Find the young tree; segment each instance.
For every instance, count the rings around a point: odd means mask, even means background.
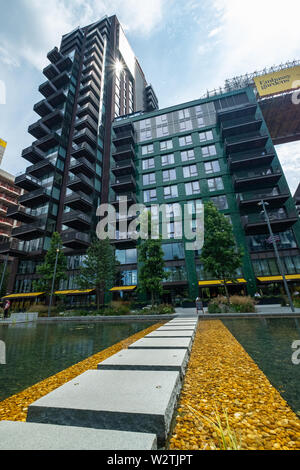
[[[54,232],[52,236],[51,241],[50,247],[45,256],[43,263],[37,267],[37,272],[41,277],[36,281],[34,281],[34,289],[38,291],[44,292],[47,294],[51,293],[52,286],[55,267],[56,264],[56,271],[54,285],[54,291],[59,289],[60,281],[67,279],[67,261],[66,257],[63,252],[63,247],[60,234],[58,232]]]
[[[149,238],[141,243],[139,250],[139,260],[141,263],[141,267],[139,271],[139,289],[150,292],[151,296],[151,301],[152,307],[154,306],[155,296],[162,294],[163,290],[162,284],[163,280],[168,278],[168,274],[164,270],[164,253],[162,249],[162,244],[161,239],[153,239]]]
[[[241,267],[242,263],[242,252],[236,245],[231,224],[224,215],[220,213],[213,203],[209,202],[205,204],[204,244],[200,258],[205,271],[209,272],[218,279],[222,280],[223,285],[225,289],[226,296],[229,302],[229,295],[227,285],[227,281],[234,281],[237,269]]]
[[[99,310],[101,301],[104,297],[104,295],[113,285],[116,273],[116,262],[114,250],[112,247],[108,238],[102,240],[98,239],[95,239],[87,250],[87,255],[84,264],[80,269],[78,280],[79,287],[83,289],[96,289],[96,297],[97,309]]]

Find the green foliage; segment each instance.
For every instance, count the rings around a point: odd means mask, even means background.
[[[164,279],[167,279],[169,274],[164,271],[164,253],[162,249],[161,239],[147,239],[141,245],[139,251],[139,260],[141,264],[141,267],[139,271],[139,291],[141,292],[145,291],[151,293],[152,305],[154,305],[155,297],[161,295],[163,291],[162,283]]]
[[[223,214],[220,213],[213,203],[207,202],[205,205],[205,236],[203,250],[202,248],[200,259],[206,272],[210,272],[215,278],[224,281],[224,286],[227,298],[229,297],[227,288],[226,281],[234,281],[237,269],[241,267],[243,253],[236,246],[232,228],[230,223]]]
[[[248,296],[231,296],[229,300],[223,296],[219,296],[212,300],[208,305],[208,313],[212,314],[219,313],[255,313],[255,303],[254,299]]]
[[[59,289],[60,281],[67,279],[66,269],[67,271],[67,260],[62,250],[63,247],[60,235],[55,231],[52,236],[50,247],[44,259],[44,261],[41,265],[37,267],[37,273],[42,277],[33,283],[35,291],[45,292],[46,294],[50,294],[52,286],[56,258],[57,254],[57,250],[59,250],[57,260],[56,274],[55,278],[54,287],[54,291]]]
[[[104,295],[113,285],[116,273],[116,263],[115,254],[108,238],[103,240],[95,239],[87,250],[87,255],[84,264],[80,269],[79,275],[77,279],[79,288],[84,289],[96,289],[97,307],[99,310],[101,299]]]

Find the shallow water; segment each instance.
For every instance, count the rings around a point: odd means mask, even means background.
[[[292,347],[293,342],[300,339],[300,319],[231,319],[227,320],[222,320],[224,324],[239,342],[268,378],[271,383],[280,393],[294,411],[300,414],[300,364],[294,364],[292,360],[292,356],[295,351]],[[300,358],[300,352],[297,357]]]
[[[8,325],[0,325],[0,340],[5,341],[6,351],[6,365],[0,364],[0,401],[87,358],[152,325],[154,322],[127,322],[113,323],[101,322],[87,323],[65,322],[47,324],[35,323]]]

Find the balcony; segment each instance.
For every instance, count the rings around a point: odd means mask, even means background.
[[[53,48],[47,55],[48,60],[53,64],[57,64],[56,63],[63,58],[63,56],[59,51],[57,47]]]
[[[59,90],[58,90],[54,93],[48,98],[48,102],[51,106],[55,108],[60,106],[61,105],[66,102],[68,94],[68,92],[62,89],[61,89]]]
[[[23,248],[23,244],[17,240],[11,240],[0,244],[0,254],[15,257],[24,256],[25,254]]]
[[[20,193],[20,190],[12,184],[7,183],[4,181],[0,181],[0,191],[3,191],[9,195],[7,196],[14,197],[19,197]]]
[[[89,144],[92,147],[96,148],[97,146],[97,136],[93,134],[90,130],[85,128],[86,129],[79,130],[81,131],[74,132],[73,138],[73,142],[74,142],[78,145],[85,143]]]
[[[86,129],[87,127],[93,134],[97,135],[98,129],[98,125],[91,117],[87,116],[86,116],[81,119],[79,119],[77,118],[75,122],[75,128],[77,131]]]
[[[296,212],[291,211],[288,213],[283,209],[275,211],[268,211],[271,226],[274,233],[283,232],[287,230],[293,226],[299,219],[299,218]],[[264,218],[264,214],[250,214],[252,215],[242,216],[241,218],[242,222],[246,235],[264,234],[269,234],[267,223]]]
[[[115,176],[122,176],[127,175],[129,174],[134,175],[136,170],[133,160],[129,159],[130,160],[122,160],[118,162],[117,161],[113,167],[112,166],[112,171]]]
[[[48,80],[52,80],[57,76],[58,76],[60,72],[57,67],[53,64],[49,64],[48,66],[43,69],[43,73],[46,77]]]
[[[58,89],[65,87],[70,81],[70,73],[66,72],[68,71],[63,71],[56,77],[52,80],[53,85]]]
[[[69,71],[71,68],[73,63],[71,58],[67,56],[66,57],[62,57],[56,64],[56,67],[60,70],[58,71],[62,72],[66,70]]]
[[[96,75],[100,77],[101,75],[101,70],[95,61],[93,61],[84,66],[82,70],[82,77],[86,78],[87,75],[91,73],[95,73]]]
[[[80,192],[71,192],[73,193],[67,195],[65,199],[65,204],[72,209],[84,212],[88,212],[92,209],[93,205],[93,201],[91,197],[90,198],[87,194]]]
[[[68,188],[75,192],[77,191],[81,191],[87,194],[90,194],[94,192],[94,186],[93,181],[88,178],[84,175],[80,173],[76,175],[71,175],[68,180],[67,185]]]
[[[43,120],[39,120],[39,121],[33,124],[28,127],[28,131],[31,135],[37,139],[40,139],[46,136],[51,132],[49,128],[41,121]]]
[[[254,136],[242,136],[225,139],[225,146],[226,155],[230,155],[234,153],[248,151],[254,149],[265,147],[269,138],[267,135],[258,135]]]
[[[99,86],[96,86],[94,82],[94,81],[91,80],[81,85],[80,88],[80,94],[81,96],[89,92],[92,92],[95,96],[95,97],[98,101],[100,98],[100,90]]]
[[[263,187],[271,187],[276,185],[280,179],[282,175],[281,169],[275,169],[269,168],[269,169],[261,171],[243,172],[244,174],[233,176],[233,182],[235,190],[239,191],[262,188]]]
[[[99,116],[94,107],[90,104],[85,104],[85,105],[78,108],[77,115],[78,118],[82,118],[89,115],[92,118],[98,123]]]
[[[113,156],[114,160],[120,162],[118,161],[133,159],[135,158],[135,151],[133,146],[131,145],[125,145],[123,146],[117,147],[112,153],[112,158]]]
[[[50,132],[47,136],[40,139],[35,142],[35,146],[39,149],[44,152],[46,152],[55,147],[60,145],[60,135],[55,132]]]
[[[58,109],[52,112],[47,115],[41,120],[43,124],[44,124],[50,128],[51,128],[54,126],[56,126],[62,123],[64,115],[62,111]]]
[[[71,158],[70,164],[69,171],[75,174],[81,173],[88,177],[92,177],[95,173],[95,168],[86,158],[82,157],[81,158],[75,159],[76,158]]]
[[[44,159],[44,160],[38,163],[27,168],[26,173],[29,175],[31,175],[36,178],[41,178],[42,176],[55,170],[55,167],[51,160],[47,158]]]
[[[30,146],[22,151],[22,158],[26,159],[28,161],[33,164],[35,164],[44,160],[45,158],[45,153],[41,150],[34,146]]]
[[[15,185],[27,191],[33,191],[40,188],[40,184],[39,180],[29,174],[25,173],[16,177],[15,181]]]
[[[258,166],[262,166],[262,165],[266,166],[271,164],[275,156],[275,153],[268,153],[264,151],[260,153],[256,152],[252,154],[248,153],[245,155],[238,156],[234,159],[231,157],[228,158],[228,163],[230,171],[232,172],[246,168],[254,168]]]
[[[26,224],[28,223],[29,224],[33,223],[36,219],[36,217],[30,214],[30,211],[24,207],[20,205],[13,205],[8,208],[7,213],[7,217],[11,217],[10,218]]]
[[[1,229],[0,230],[7,229],[12,229],[13,225],[14,222],[8,218],[0,216],[0,225]]]
[[[114,136],[112,140],[112,141],[115,146],[115,147],[119,148],[124,146],[125,145],[134,145],[135,141],[135,137],[133,129],[131,128],[126,129],[122,130],[118,130],[118,128],[114,127],[115,138]]]
[[[64,231],[66,232],[62,232],[61,237],[63,245],[68,248],[81,250],[79,249],[86,249],[90,244],[90,235],[88,234],[75,231]]]
[[[53,84],[52,82],[48,80],[39,86],[39,92],[46,98],[48,98],[57,91],[57,89]]]
[[[92,148],[89,144],[84,142],[85,143],[83,143],[79,145],[73,145],[73,150],[72,148],[71,154],[73,157],[77,159],[81,157],[84,157],[91,162],[94,163],[96,159],[96,150]]]
[[[248,105],[243,105],[222,111],[218,111],[218,118],[217,118],[219,123],[225,123],[232,120],[237,119],[243,118],[254,119],[256,114],[257,108],[257,104],[250,104]]]
[[[245,194],[240,194],[237,198],[237,202],[239,206],[240,210],[247,211],[258,210],[258,204],[262,199],[268,203],[270,209],[282,207],[285,202],[290,198],[289,194],[287,193],[274,194],[274,192],[267,193],[265,192],[260,194],[256,192]]]
[[[104,45],[102,36],[97,28],[93,32],[89,33],[86,39],[87,44],[88,43],[92,42],[95,43],[99,43],[99,44],[102,48]],[[89,47],[88,45],[87,47]]]
[[[44,188],[43,188],[36,190],[27,194],[22,195],[19,199],[19,203],[27,207],[33,207],[39,205],[41,205],[47,202],[51,199],[51,195],[50,191]]]
[[[67,212],[63,214],[62,221],[63,225],[65,225],[76,230],[89,230],[91,226],[92,220],[91,216],[79,211],[72,211],[68,212]]]
[[[110,202],[111,204],[118,207],[120,203],[120,198],[122,197],[126,197],[127,199],[127,205],[129,206],[137,203],[136,194],[132,192],[126,192],[128,193],[119,194],[115,194],[114,198],[113,196]]]
[[[90,64],[95,63],[98,67],[101,73],[102,67],[102,65],[100,57],[95,53],[90,54],[92,55],[85,56],[84,61],[84,63],[83,61],[85,67],[89,67]]]
[[[137,244],[137,240],[133,238],[132,237],[132,233],[128,232],[119,232],[117,229],[115,232],[116,238],[112,240],[111,241],[112,244],[116,246],[122,246],[122,248],[125,248],[134,246]]]
[[[221,127],[221,137],[223,140],[228,138],[249,132],[251,133],[254,132],[258,133],[260,131],[262,124],[262,119],[256,120],[250,120],[246,118],[241,118],[239,119],[235,119],[222,124]]]
[[[95,43],[87,49],[85,53],[86,56],[88,56],[94,53],[96,53],[101,60],[102,60],[103,54],[103,47],[96,43]]]
[[[33,108],[36,113],[42,117],[44,117],[54,111],[54,109],[46,99],[42,100],[33,106],[35,107]]]
[[[133,177],[131,175],[129,176],[124,176],[116,177],[114,182],[111,184],[111,188],[116,192],[133,191],[135,191],[136,187],[136,183]]]
[[[19,239],[24,240],[29,240],[42,237],[44,235],[46,228],[45,223],[42,223],[39,219],[38,221],[31,224],[23,224],[19,227],[13,229],[12,232],[12,236]]]
[[[97,113],[98,112],[100,104],[100,101],[95,96],[92,92],[88,92],[83,95],[79,96],[78,100],[78,104],[79,106],[83,106],[87,104],[91,104],[95,109]]]

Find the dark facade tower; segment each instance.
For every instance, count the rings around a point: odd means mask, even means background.
[[[59,50],[56,46],[47,56],[51,63],[42,71],[47,79],[38,89],[44,98],[33,107],[40,119],[29,127],[28,132],[36,139],[31,146],[23,151],[21,156],[31,163],[25,173],[16,178],[16,185],[27,192],[19,198],[19,204],[10,208],[10,217],[22,222],[21,226],[13,230],[11,244],[0,247],[0,254],[8,254],[16,257],[13,277],[10,281],[9,292],[32,292],[32,280],[37,278],[36,269],[49,245],[53,231],[59,231],[68,257],[69,280],[62,288],[72,288],[74,270],[80,265],[82,256],[89,245],[97,224],[96,211],[100,203],[108,201],[111,142],[111,123],[118,116],[152,109],[159,105],[151,86],[147,85],[145,77],[116,16],[104,18],[93,24],[64,35]]]

